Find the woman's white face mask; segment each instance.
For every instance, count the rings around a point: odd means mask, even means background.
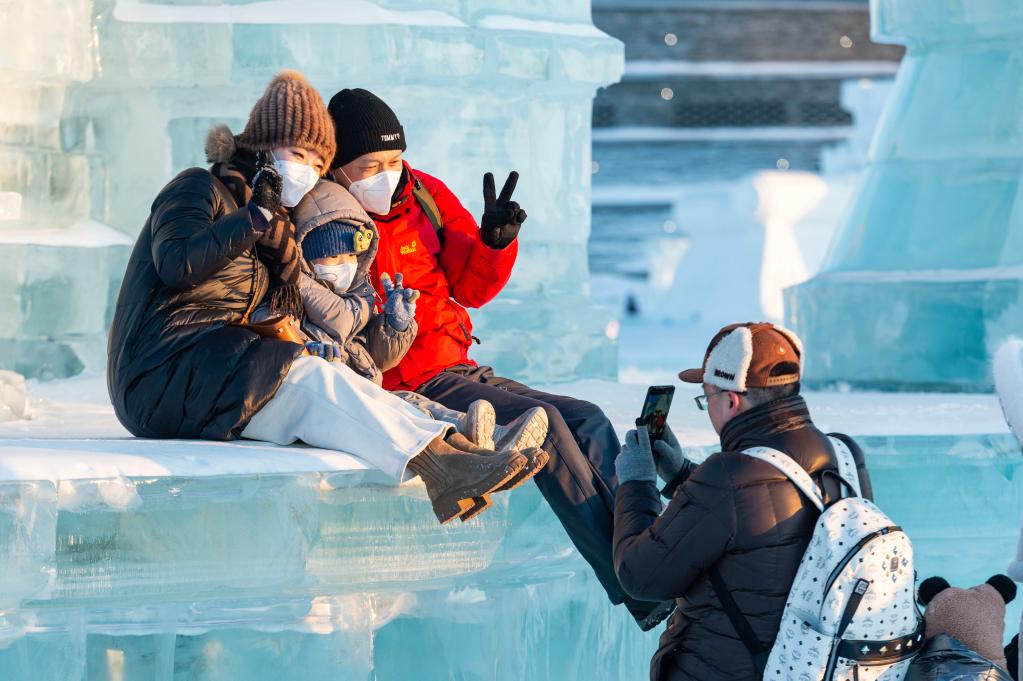
[[[402,175],[402,171],[383,171],[367,178],[353,182],[349,186],[348,190],[367,211],[379,215],[385,215],[390,211],[393,194],[399,183]]]
[[[274,160],[274,166],[283,179],[283,189],[281,199],[283,205],[290,208],[296,206],[306,194],[315,186],[319,179],[319,175],[313,167],[302,163],[277,159],[271,151],[271,156]]]
[[[357,261],[335,265],[331,265],[313,264],[314,275],[317,280],[330,284],[334,291],[340,293],[347,291],[354,280],[358,267]]]

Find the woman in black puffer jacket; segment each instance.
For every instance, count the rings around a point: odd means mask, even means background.
[[[294,148],[297,162],[323,169],[335,154],[333,126],[320,96],[296,72],[284,72],[273,80],[256,106],[244,133],[235,139],[224,126],[213,129],[205,147],[212,169],[192,168],[181,172],[159,193],[133,250],[117,302],[108,344],[108,388],[118,419],[133,434],[141,437],[223,439],[237,438],[249,420],[273,396],[303,347],[265,338],[238,326],[273,287],[279,313],[301,314],[288,290],[297,278],[299,254],[286,211],[262,210],[253,202],[251,186],[256,172],[256,152],[279,148]]]

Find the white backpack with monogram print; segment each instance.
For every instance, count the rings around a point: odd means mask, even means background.
[[[780,451],[757,446],[743,453],[766,462],[781,470],[821,511],[812,538],[800,564],[785,607],[776,641],[768,651],[760,648],[748,624],[725,589],[715,568],[710,577],[730,619],[752,654],[766,681],[901,681],[924,640],[923,620],[915,602],[915,577],[912,546],[907,536],[874,503],[862,497],[854,458],[844,442],[830,438],[839,460],[839,472],[850,494],[826,507],[819,487],[797,462]]]

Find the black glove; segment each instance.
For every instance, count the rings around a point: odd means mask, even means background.
[[[519,204],[510,200],[519,177],[517,172],[512,171],[502,189],[500,195],[496,197],[494,177],[492,173],[486,173],[483,181],[484,211],[481,222],[481,238],[486,245],[495,249],[503,249],[515,240],[522,224],[527,218],[526,212],[520,208]]]
[[[283,179],[275,168],[271,165],[264,165],[258,171],[253,179],[251,203],[258,208],[265,218],[269,221],[279,208],[281,204],[281,196],[283,188]]]

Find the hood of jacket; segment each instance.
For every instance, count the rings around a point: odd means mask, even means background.
[[[308,234],[315,229],[329,222],[340,221],[369,229],[373,234],[373,240],[369,249],[357,255],[358,269],[354,282],[365,281],[379,248],[379,231],[369,215],[349,191],[335,182],[322,178],[303,198],[293,210],[293,220],[296,230],[296,240],[300,246]]]

